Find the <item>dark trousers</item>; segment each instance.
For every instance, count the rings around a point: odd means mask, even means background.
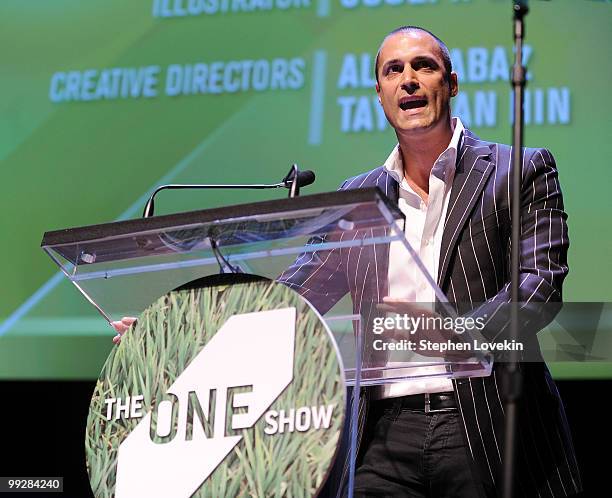
[[[460,426],[462,422],[457,411],[429,413],[404,409],[397,404],[392,407],[372,410],[368,428],[369,434],[364,443],[361,463],[356,471],[354,497],[362,497],[475,498],[481,495],[481,484],[475,481],[470,469],[469,454]]]

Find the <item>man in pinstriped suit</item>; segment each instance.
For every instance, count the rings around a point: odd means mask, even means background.
[[[511,147],[480,140],[450,114],[450,99],[457,94],[458,85],[445,44],[434,35],[420,27],[406,26],[391,32],[383,41],[376,59],[376,90],[383,109],[398,138],[398,144],[383,166],[346,181],[340,189],[379,186],[406,214],[406,236],[459,313],[488,318],[483,334],[490,341],[503,339],[508,330],[506,305],[510,300],[510,193]],[[497,363],[489,377],[441,381],[437,384],[407,383],[394,391],[366,392],[365,422],[354,496],[458,497],[497,496],[501,490],[504,416],[504,392]],[[539,353],[535,332],[554,316],[540,313],[536,303],[561,302],[562,283],[568,271],[566,256],[569,243],[555,161],[547,149],[525,149],[523,154],[520,283],[521,301],[534,322],[523,340]],[[385,302],[387,308],[401,313],[404,302],[435,300],[392,247],[368,246],[357,249],[335,249],[302,256],[278,279],[302,293],[323,314],[350,291],[355,313],[370,315],[373,303]],[[520,496],[556,497],[573,495],[582,490],[579,473],[561,400],[544,362],[522,363],[524,383],[517,448],[518,454],[515,488]]]

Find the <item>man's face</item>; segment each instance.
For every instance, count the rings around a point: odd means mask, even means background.
[[[458,90],[457,77],[455,73],[450,74],[450,85],[447,79],[441,52],[436,40],[427,33],[420,31],[410,31],[393,34],[384,42],[379,55],[378,77],[379,82],[376,86],[379,101],[383,107],[386,117],[397,133],[422,133],[450,124],[450,98],[456,95]]]

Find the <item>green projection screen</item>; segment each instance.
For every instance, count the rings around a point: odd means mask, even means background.
[[[294,162],[317,173],[317,182],[303,193],[334,190],[345,178],[380,165],[396,142],[374,95],[373,59],[384,34],[402,24],[422,25],[438,34],[449,45],[461,92],[453,101],[453,113],[483,139],[510,142],[510,68],[513,60],[510,0],[91,0],[4,0],[0,9],[0,166],[4,187],[0,200],[3,289],[0,304],[0,378],[95,378],[112,345],[110,328],[69,282],[65,281],[39,247],[43,231],[137,217],[154,186],[169,182],[277,182]],[[609,195],[610,176],[606,148],[610,140],[609,60],[611,3],[602,1],[560,0],[552,2],[533,1],[527,18],[526,57],[529,74],[525,105],[527,146],[548,146],[556,157],[569,218],[571,272],[564,287],[566,301],[612,301],[611,266],[606,258],[612,251]],[[285,192],[163,192],[156,204],[158,214],[273,198]],[[595,364],[572,370],[554,369],[556,376],[612,376],[608,366]]]

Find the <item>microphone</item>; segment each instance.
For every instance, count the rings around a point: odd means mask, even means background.
[[[145,206],[142,217],[145,218],[152,217],[154,213],[154,200],[156,195],[163,190],[190,189],[260,189],[289,188],[289,198],[299,195],[299,188],[312,184],[315,180],[315,174],[312,170],[299,171],[297,164],[293,164],[288,173],[281,182],[272,184],[168,184],[157,187],[149,198]]]
[[[316,178],[314,172],[310,170],[306,170],[304,171],[299,171],[297,176],[297,180],[296,182],[299,187],[304,187],[314,183]]]
[[[298,195],[300,187],[306,186],[312,184],[315,180],[315,174],[311,170],[299,171],[296,164],[293,164],[290,169],[289,172],[283,180],[285,187],[290,188],[289,197],[292,198]]]

